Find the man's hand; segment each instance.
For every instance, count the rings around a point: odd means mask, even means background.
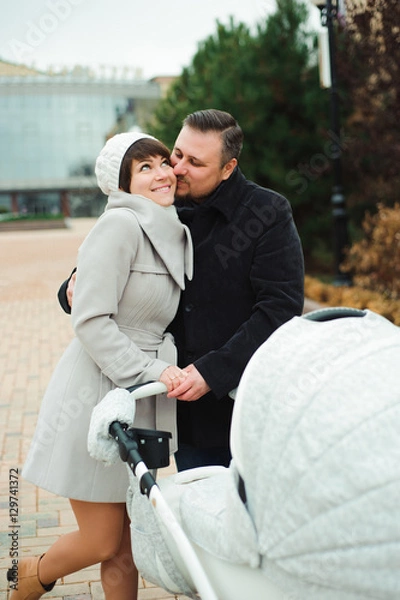
[[[76,273],[77,272],[73,273],[69,281],[66,292],[67,300],[70,307],[72,307],[72,303],[76,278]]]
[[[173,397],[179,400],[189,401],[193,401],[197,400],[211,390],[207,383],[193,364],[189,364],[183,371],[187,373],[187,377],[168,393],[168,397]]]
[[[178,387],[185,379],[186,381],[187,376],[186,372],[174,365],[171,365],[165,369],[160,375],[159,380],[166,385],[168,393],[175,387]]]

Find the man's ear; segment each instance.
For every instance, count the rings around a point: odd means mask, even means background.
[[[237,158],[233,158],[225,164],[222,170],[222,180],[227,180],[232,174],[234,170],[238,163]]]

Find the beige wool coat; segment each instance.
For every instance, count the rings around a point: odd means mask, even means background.
[[[73,499],[97,502],[125,502],[128,483],[126,467],[124,462],[107,468],[89,456],[87,449],[87,436],[92,408],[114,387],[125,388],[157,379],[169,364],[176,364],[176,352],[172,338],[165,330],[175,315],[186,275],[192,277],[192,247],[189,231],[179,221],[174,207],[162,207],[141,196],[118,192],[110,195],[106,208],[83,243],[78,254],[76,283],[71,318],[76,335],[62,356],[51,378],[42,403],[35,432],[22,473],[24,478],[49,491]],[[135,426],[171,431],[173,435],[171,451],[176,450],[176,400],[160,396],[137,401]]]

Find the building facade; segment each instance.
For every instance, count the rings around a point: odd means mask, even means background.
[[[162,93],[159,83],[121,75],[114,70],[97,76],[90,69],[76,68],[70,73],[56,74],[42,73],[16,65],[0,62],[0,210],[18,213],[48,213],[63,212],[65,216],[96,215],[103,209],[105,199],[97,187],[94,175],[94,162],[107,138],[119,131],[127,131],[133,128],[144,129],[153,112]]]

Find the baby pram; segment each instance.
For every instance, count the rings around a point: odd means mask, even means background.
[[[229,468],[215,467],[191,470],[163,479],[155,487],[140,456],[137,461],[128,459],[131,485],[126,504],[132,521],[132,549],[138,568],[147,579],[169,591],[204,600],[362,600],[370,599],[399,600],[400,589],[400,329],[373,312],[350,309],[325,309],[291,320],[276,331],[256,352],[247,366],[237,390],[231,435],[232,462]],[[154,383],[133,392],[133,396],[159,393],[161,384]],[[113,429],[119,441],[126,435],[117,424]],[[145,446],[139,435],[137,439],[139,449]],[[128,456],[122,442],[122,459]]]

